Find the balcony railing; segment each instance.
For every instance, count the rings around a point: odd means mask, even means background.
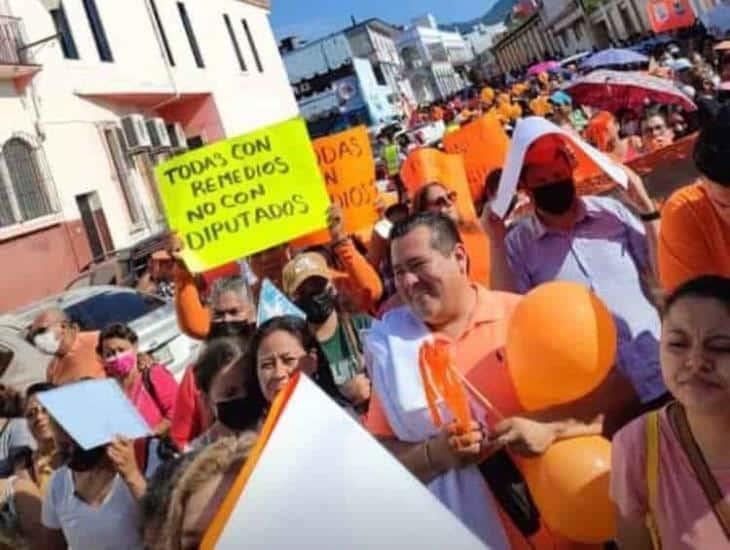
[[[21,19],[14,17],[0,15],[0,65],[23,66],[29,66],[35,64],[29,49],[22,48],[26,43],[24,26]]]

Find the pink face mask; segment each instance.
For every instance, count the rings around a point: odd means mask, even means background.
[[[125,377],[136,367],[137,359],[137,353],[133,350],[130,350],[104,360],[104,368],[107,374],[112,377],[119,378]]]

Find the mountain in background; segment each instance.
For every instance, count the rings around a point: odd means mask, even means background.
[[[445,30],[454,31],[465,34],[471,31],[475,25],[481,24],[488,25],[493,25],[504,22],[505,18],[510,14],[519,0],[490,0],[491,6],[484,15],[466,22],[456,23],[440,26]]]

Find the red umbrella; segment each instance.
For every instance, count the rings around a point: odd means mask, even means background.
[[[563,89],[572,97],[574,103],[588,106],[615,113],[623,108],[638,110],[645,108],[648,103],[653,103],[677,105],[689,112],[697,109],[696,105],[670,80],[651,76],[641,72],[624,72],[605,70],[598,70],[568,83]]]

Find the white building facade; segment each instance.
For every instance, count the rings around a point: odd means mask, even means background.
[[[153,173],[155,165],[177,151],[222,139],[297,115],[297,109],[268,20],[267,0],[62,0],[4,0],[0,10],[0,56],[0,203],[0,261],[12,260],[16,268],[3,274],[4,297],[0,299],[1,311],[60,290],[85,266],[118,250],[134,246],[166,231]],[[57,33],[61,36],[32,45]]]
[[[474,55],[461,34],[440,30],[433,15],[427,15],[413,21],[400,35],[397,40],[398,48],[405,67],[405,74],[410,83],[417,101],[423,104],[446,98],[464,89],[469,84],[466,76],[468,64],[474,59]]]

